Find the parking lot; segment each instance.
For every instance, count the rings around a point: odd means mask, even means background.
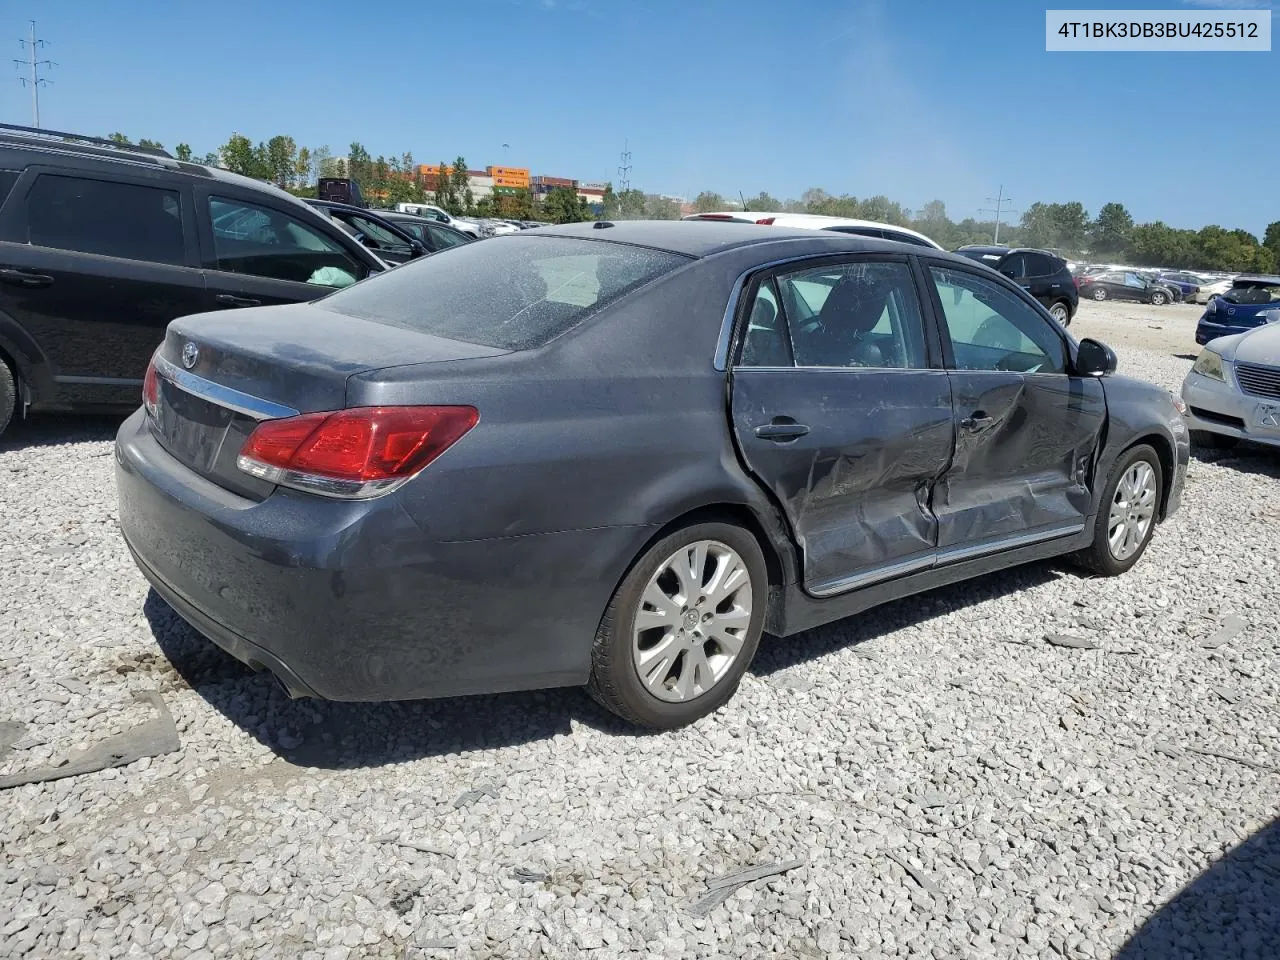
[[[1280,948],[1280,502],[1280,455],[1260,448],[1194,453],[1183,504],[1132,572],[1114,579],[1089,578],[1062,561],[1028,566],[891,604],[787,641],[766,640],[738,695],[719,713],[676,733],[637,736],[575,689],[384,706],[290,701],[267,674],[254,675],[195,634],[149,590],[116,532],[112,440],[118,420],[46,417],[14,427],[0,444],[0,776],[45,765],[163,714],[140,694],[157,691],[178,730],[179,750],[104,771],[0,791],[0,956],[355,957],[1006,957],[1274,957]],[[1193,359],[1197,307],[1084,302],[1071,332],[1111,343],[1125,372],[1176,390]],[[760,865],[778,871],[740,886],[715,880]]]

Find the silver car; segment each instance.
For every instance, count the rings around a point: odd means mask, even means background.
[[[1241,334],[1217,338],[1204,347],[1184,381],[1180,394],[1188,407],[1186,419],[1196,442],[1220,448],[1233,447],[1241,438],[1280,448],[1280,323],[1262,326]]]

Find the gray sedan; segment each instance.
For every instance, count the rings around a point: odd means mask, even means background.
[[[1188,409],[1188,423],[1197,442],[1220,448],[1233,447],[1242,439],[1280,448],[1280,323],[1271,323],[1243,333],[1211,340],[1202,350],[1184,381],[1181,392]]]
[[[444,251],[311,304],[200,315],[173,322],[146,375],[143,407],[120,427],[116,450],[121,529],[144,574],[180,615],[239,660],[274,672],[293,694],[348,700],[402,699],[581,684],[609,708],[635,723],[664,729],[698,719],[731,697],[765,630],[782,638],[892,599],[1023,562],[1069,554],[1104,575],[1127,571],[1180,500],[1189,449],[1185,425],[1169,392],[1114,374],[1115,355],[1099,342],[1074,340],[1020,288],[970,260],[930,249],[836,234],[734,224],[633,222],[550,227]]]

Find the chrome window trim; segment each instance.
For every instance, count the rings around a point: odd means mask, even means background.
[[[806,588],[811,595],[822,599],[906,575],[992,554],[1078,534],[1084,531],[1086,523],[1063,524],[1046,530],[1021,534],[978,545],[952,547],[923,556],[876,567],[845,577]]]
[[[299,415],[300,411],[290,407],[250,395],[183,370],[165,358],[157,356],[155,362],[157,375],[179,387],[186,392],[220,406],[259,420],[282,419]]]
[[[934,374],[945,376],[949,371],[935,367],[883,367],[861,366],[798,365],[794,366],[735,366],[735,375],[757,371],[772,372],[811,372],[855,374],[859,373]]]

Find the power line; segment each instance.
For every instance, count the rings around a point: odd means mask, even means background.
[[[47,86],[51,81],[40,76],[40,69],[56,66],[54,62],[48,59],[38,60],[38,51],[46,45],[46,41],[37,39],[36,34],[36,20],[30,20],[30,39],[20,39],[20,44],[29,50],[26,58],[13,60],[16,65],[27,66],[31,76],[18,78],[23,85],[30,88],[32,96],[33,126],[39,128],[40,124],[39,103],[39,91],[42,86]]]
[[[998,244],[1002,213],[1012,211],[1011,207],[1005,206],[1011,203],[1012,198],[1003,195],[1003,188],[1001,184],[996,198],[986,198],[986,202],[995,204],[995,208],[980,208],[979,213],[994,213],[995,217],[994,243]]]
[[[630,188],[630,176],[632,169],[631,161],[632,155],[629,149],[629,141],[624,140],[624,149],[620,156],[620,164],[618,168],[619,187],[618,194],[627,192]]]

